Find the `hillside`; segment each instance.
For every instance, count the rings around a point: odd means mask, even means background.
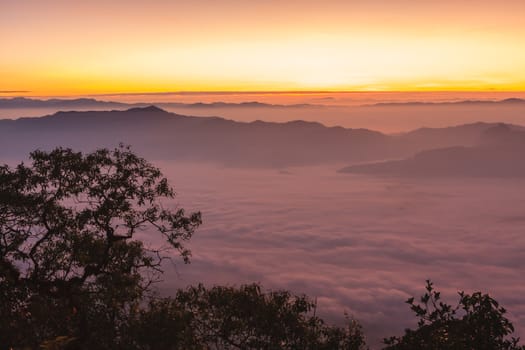
[[[525,149],[525,132],[502,124],[483,131],[478,145],[469,147],[459,146],[423,151],[410,158],[400,160],[354,165],[341,169],[340,172],[366,174],[386,176],[422,177],[525,177],[525,164],[523,160],[523,153]]]
[[[132,145],[136,151],[150,158],[216,162],[236,166],[277,167],[331,163],[346,163],[351,164],[412,156],[418,152],[435,148],[455,146],[471,146],[477,144],[483,132],[495,125],[481,123],[441,129],[421,129],[405,134],[392,136],[365,129],[347,129],[340,127],[327,127],[319,123],[299,121],[276,123],[257,121],[249,123],[237,122],[217,117],[192,117],[167,112],[155,106],[133,108],[122,111],[61,112],[38,118],[22,118],[15,120],[0,120],[0,158],[23,158],[33,149],[50,149],[57,146],[70,147],[77,149],[90,150],[101,147],[114,147],[120,142]]]

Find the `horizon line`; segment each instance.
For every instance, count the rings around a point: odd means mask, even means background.
[[[525,90],[470,90],[466,89],[464,90],[279,90],[275,91],[269,90],[221,90],[199,91],[183,90],[179,91],[141,92],[125,92],[103,93],[48,94],[36,95],[34,96],[144,96],[183,95],[248,95],[252,94],[265,95],[298,95],[321,94],[351,94],[386,93],[384,94],[393,93],[525,93]],[[0,91],[0,93],[30,93],[33,91]]]
[[[269,90],[198,90],[160,91],[156,92],[152,91],[132,92],[86,93],[72,93],[40,94],[37,92],[29,90],[0,90],[0,94],[12,98],[16,97],[35,98],[73,98],[90,97],[94,98],[101,97],[124,96],[194,96],[216,95],[218,96],[251,95],[323,95],[330,94],[334,95],[349,94],[428,94],[436,93],[457,94],[465,93],[468,94],[525,94],[525,90],[470,90],[467,89],[463,90],[279,90],[275,91]]]
[[[471,93],[475,92],[492,93],[498,92],[507,93],[525,93],[525,90],[495,90],[491,89],[485,90],[470,90],[467,89],[463,90],[208,90],[189,90],[150,92],[127,92],[105,93],[85,94],[83,95],[100,96],[131,95],[192,95],[215,94],[267,94],[318,94],[329,93],[333,94],[356,93],[437,93],[467,92]]]

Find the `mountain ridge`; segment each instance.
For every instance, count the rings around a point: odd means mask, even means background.
[[[463,105],[496,105],[517,104],[521,104],[525,105],[525,99],[519,98],[505,98],[507,99],[495,100],[469,100],[449,101],[441,102],[421,101],[399,102],[383,102],[371,104],[366,104],[360,106],[364,107],[376,107],[417,106],[440,106]]]
[[[410,157],[403,159],[360,164],[348,166],[339,170],[340,173],[348,173],[381,176],[408,177],[423,177],[427,178],[446,177],[525,177],[525,164],[522,160],[522,156],[525,149],[525,130],[517,129],[502,122],[483,131],[479,144],[472,146],[453,146],[421,151]]]
[[[14,97],[12,98],[0,98],[0,109],[34,108],[64,107],[65,108],[75,107],[79,108],[118,107],[124,108],[143,107],[151,105],[155,105],[163,107],[198,108],[290,108],[319,107],[325,107],[321,104],[273,104],[254,101],[248,101],[236,103],[230,102],[221,102],[223,101],[205,103],[205,102],[186,103],[176,102],[146,102],[126,103],[122,102],[98,100],[93,98],[85,98],[63,99],[56,98],[48,99],[38,99],[23,97]]]
[[[83,150],[91,150],[102,147],[113,147],[121,143],[130,144],[143,155],[155,159],[219,162],[230,166],[280,167],[324,164],[329,163],[348,164],[410,157],[424,150],[453,146],[473,146],[481,141],[484,131],[498,124],[477,123],[441,129],[421,129],[402,135],[389,135],[367,129],[349,129],[337,126],[329,127],[317,122],[308,122],[300,120],[281,123],[260,121],[240,122],[217,117],[195,117],[168,112],[156,106],[145,106],[126,110],[96,111],[63,111],[41,117],[21,118],[14,120],[0,120],[0,157],[9,158],[23,157],[36,148],[49,149],[60,146]],[[512,130],[520,127],[511,125]]]

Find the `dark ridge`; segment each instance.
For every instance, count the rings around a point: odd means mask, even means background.
[[[34,99],[23,97],[15,97],[13,98],[0,98],[0,108],[50,108],[54,107],[57,108],[66,107],[70,108],[80,107],[84,108],[88,106],[97,107],[108,107],[125,106],[128,104],[109,101],[102,101],[91,98],[63,99],[48,99],[46,100]]]
[[[497,135],[508,134],[512,129],[510,125],[503,123],[499,123],[485,130],[483,134],[488,135]]]
[[[143,113],[168,113],[168,112],[156,106],[152,105],[145,107],[138,107],[132,108],[121,112],[129,112],[134,113],[138,112]]]
[[[229,102],[212,102],[208,103],[202,102],[190,103],[168,102],[162,102],[154,103],[160,106],[166,107],[181,108],[259,108],[263,109],[282,108],[294,108],[317,107],[326,107],[321,104],[272,104],[255,101],[248,101],[246,102],[235,103]]]
[[[207,161],[237,166],[276,167],[338,163],[354,164],[379,160],[407,158],[425,150],[456,146],[463,147],[494,147],[511,155],[508,150],[513,148],[520,152],[525,148],[518,128],[511,126],[517,132],[505,133],[506,127],[498,124],[479,123],[440,129],[422,129],[401,135],[392,136],[365,129],[348,129],[340,127],[327,127],[317,122],[295,121],[281,123],[257,121],[250,123],[238,122],[217,117],[192,117],[168,112],[156,106],[150,105],[123,110],[72,112],[60,112],[40,118],[23,118],[15,120],[0,120],[0,157],[12,159],[23,156],[35,149],[50,149],[59,146],[83,150],[91,150],[102,147],[113,147],[120,142],[132,145],[141,155],[155,159],[176,160]],[[455,149],[444,153],[424,154],[408,165],[418,172],[420,163],[438,159],[440,164],[446,164],[441,158],[462,159],[474,169],[478,166],[469,161],[468,157],[477,157],[483,152]],[[375,172],[381,170],[398,171],[402,173],[401,164],[397,164],[393,169],[360,169]],[[491,127],[498,127],[488,133],[494,137],[483,137],[483,132]],[[501,166],[504,170],[507,165],[500,162]]]
[[[407,102],[383,102],[379,103],[362,105],[362,107],[383,107],[410,106],[436,106],[471,105],[475,105],[482,104],[480,105],[509,104],[525,104],[525,99],[517,98],[509,98],[501,100],[464,100],[460,101],[440,102],[427,102],[423,101]]]
[[[509,98],[505,99],[499,102],[504,103],[525,103],[525,99],[515,98]]]
[[[443,147],[421,151],[413,156],[399,160],[376,162],[367,162],[349,166],[338,171],[342,173],[350,173],[380,176],[423,177],[480,177],[519,178],[525,177],[525,164],[522,160],[525,147],[525,131],[508,124],[497,123],[481,131],[478,144],[467,147],[462,145]]]
[[[470,123],[450,126],[444,127],[423,127],[412,130],[405,132],[399,134],[401,135],[405,135],[418,133],[429,132],[438,132],[455,130],[460,129],[483,129],[492,127],[498,125],[498,123],[482,122],[476,122]]]
[[[0,98],[0,108],[56,108],[61,109],[66,108],[85,108],[98,107],[96,108],[107,107],[111,108],[118,107],[129,108],[142,107],[146,107],[150,105],[154,105],[163,107],[182,108],[290,108],[319,107],[323,107],[323,105],[297,104],[286,105],[276,104],[270,104],[254,101],[236,103],[226,102],[217,102],[205,103],[201,102],[191,103],[167,102],[131,103],[127,103],[111,101],[103,101],[91,98],[62,99],[58,98],[46,99],[35,99],[23,97],[14,97],[12,98]]]

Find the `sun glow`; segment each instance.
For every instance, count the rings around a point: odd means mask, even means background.
[[[146,7],[137,1],[91,2],[83,4],[55,0],[44,3],[38,1],[14,2],[4,6],[0,14],[0,44],[2,51],[0,58],[0,90],[27,90],[39,95],[172,91],[253,90],[281,91],[286,90],[355,90],[360,91],[377,90],[420,91],[433,90],[525,90],[525,46],[521,44],[525,31],[525,25],[518,13],[525,13],[525,2],[509,1],[502,4],[495,1],[484,2],[475,8],[447,0],[434,4],[427,2],[417,4],[404,0],[393,2],[371,1],[367,3],[331,0],[321,4],[312,1],[279,3],[272,1],[249,6],[240,1],[203,2],[202,6],[157,0]]]

